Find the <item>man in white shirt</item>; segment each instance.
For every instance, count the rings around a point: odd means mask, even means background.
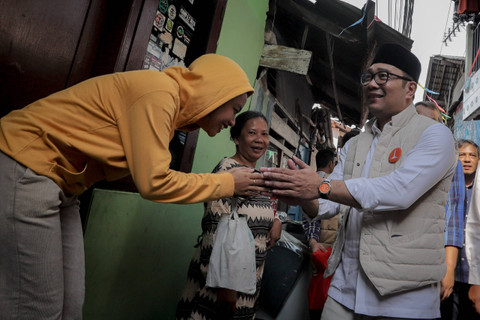
[[[289,168],[261,168],[274,195],[287,202],[301,204],[304,211],[311,217],[327,218],[339,213],[339,231],[325,276],[334,273],[322,319],[434,319],[440,317],[440,282],[445,274],[444,229],[444,208],[456,161],[453,137],[449,129],[439,123],[417,114],[412,102],[421,68],[418,60],[411,52],[396,44],[385,44],[380,47],[371,65],[361,78],[366,102],[371,113],[375,118],[368,123],[364,132],[349,141],[339,154],[339,162],[329,179],[323,180],[312,173],[312,169],[297,158],[289,161]]]
[[[480,231],[480,180],[480,174],[476,174],[474,180],[473,189],[466,223],[465,236],[466,245],[465,247],[466,255],[469,267],[468,282],[471,286],[468,295],[469,299],[473,302],[476,312],[480,314]]]

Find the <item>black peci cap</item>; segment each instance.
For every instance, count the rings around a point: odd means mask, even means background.
[[[398,44],[394,43],[387,43],[381,45],[378,49],[376,54],[371,64],[380,63],[384,63],[392,65],[398,68],[412,77],[414,81],[418,82],[419,76],[421,72],[421,65],[417,57],[411,52],[402,46]]]

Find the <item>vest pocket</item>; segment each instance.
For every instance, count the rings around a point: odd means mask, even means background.
[[[390,243],[395,245],[396,244],[408,243],[414,241],[418,239],[422,236],[423,232],[418,232],[405,234],[397,233],[396,234],[395,232],[390,234]]]

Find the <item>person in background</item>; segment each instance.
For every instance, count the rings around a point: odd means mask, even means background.
[[[356,128],[352,128],[352,129],[343,135],[338,146],[338,148],[343,148],[350,139],[357,135],[361,133],[360,129]]]
[[[309,294],[310,316],[311,320],[320,319],[325,301],[328,293],[328,289],[331,277],[324,278],[324,271],[326,268],[326,262],[330,255],[333,244],[335,240],[339,217],[335,216],[329,219],[309,219],[307,215],[303,215],[302,220],[306,238],[312,251],[313,273],[309,288]],[[323,178],[327,178],[332,172],[336,164],[336,155],[331,149],[324,149],[317,152],[316,159],[317,174]],[[339,142],[339,148],[345,145],[349,139],[359,134],[360,130],[354,127],[344,135]]]
[[[302,219],[305,235],[309,244],[311,251],[315,252],[318,250],[326,251],[326,247],[331,247],[334,243],[337,221],[336,217],[327,220],[331,220],[328,224],[326,220],[311,220],[304,215]],[[322,149],[317,152],[316,157],[316,162],[317,174],[323,178],[327,178],[329,174],[334,170],[336,157],[335,152],[330,149]],[[319,241],[321,236],[323,241]]]
[[[224,319],[254,319],[257,307],[257,299],[260,293],[262,278],[267,250],[275,245],[281,234],[281,221],[274,216],[273,205],[269,197],[258,195],[244,198],[228,198],[211,201],[205,204],[205,209],[202,221],[202,234],[196,246],[196,250],[188,271],[187,283],[177,307],[176,319],[197,319],[201,320]],[[232,201],[237,201],[238,214],[247,216],[247,222],[255,240],[257,283],[257,291],[251,295],[238,292],[223,288],[210,288],[205,285],[208,271],[210,258],[215,240],[216,228],[221,216],[230,214]],[[233,156],[222,159],[212,172],[223,172],[232,168],[242,167],[255,168],[257,162],[265,153],[269,144],[269,137],[268,122],[262,113],[251,111],[247,111],[237,116],[235,124],[231,129],[231,138],[236,146],[236,152]]]
[[[465,231],[474,184],[475,177],[478,164],[479,150],[478,146],[474,141],[462,139],[458,141],[458,151],[463,170],[465,187],[463,194],[463,199],[457,199],[463,204],[451,204],[455,200],[447,202],[447,217],[456,213],[450,211],[456,207],[463,209],[462,215],[458,218],[457,227],[447,228],[448,237],[456,251],[449,254],[447,251],[447,258],[450,256],[450,261],[454,266],[454,283],[452,295],[450,300],[445,301],[445,306],[442,305],[442,310],[445,314],[445,318],[442,312],[442,319],[480,319],[480,315],[475,312],[475,309],[468,297],[470,286],[468,283],[469,275],[469,266],[467,259],[465,248]],[[447,260],[447,276],[450,262]]]
[[[327,300],[322,315],[322,320],[365,319],[435,319],[440,317],[440,283],[445,274],[444,225],[446,199],[457,161],[452,133],[443,125],[428,118],[418,115],[412,102],[414,97],[421,68],[418,58],[409,51],[398,44],[383,44],[379,48],[369,68],[361,77],[366,103],[374,119],[368,122],[364,132],[349,140],[339,153],[339,162],[328,179],[322,179],[297,157],[288,162],[288,168],[260,168],[266,179],[265,183],[279,200],[300,203],[305,212],[311,217],[325,218],[339,213],[339,229],[325,276],[333,275]]]
[[[468,282],[469,267],[467,262],[465,248],[465,230],[469,206],[471,198],[474,179],[478,163],[479,149],[474,141],[461,139],[457,143],[459,158],[448,196],[446,208],[445,240],[446,260],[447,272],[441,283],[441,319],[446,320],[469,319],[480,319],[468,297],[468,293],[470,286]],[[415,106],[418,113],[439,122],[441,121],[441,115],[439,110],[433,102],[426,101],[416,102]]]
[[[302,222],[306,238],[309,244],[312,253],[318,250],[326,251],[326,249],[332,246],[334,242],[338,223],[337,217],[333,217],[329,219],[322,220],[318,219],[311,220],[307,216],[303,215]],[[336,155],[334,151],[330,149],[320,149],[316,155],[316,169],[319,176],[326,179],[332,172],[336,164]],[[361,131],[355,128],[345,134],[342,138],[339,145],[344,146],[349,139],[359,134]],[[319,240],[321,236],[323,240]]]
[[[477,314],[476,317],[480,314],[480,232],[479,234],[480,226],[480,201],[479,199],[480,195],[479,191],[480,181],[478,181],[480,175],[475,175],[470,203],[468,211],[468,216],[466,217],[465,240],[465,251],[468,264],[468,283],[470,286],[468,289],[468,297],[473,304],[474,309]],[[466,168],[471,170],[472,166],[471,162]],[[478,163],[478,152],[476,162]]]
[[[434,103],[429,101],[420,101],[415,104],[416,111],[421,115],[428,117],[437,122],[441,122],[442,119],[440,111]]]
[[[324,269],[321,262],[327,260],[330,253],[326,250],[331,247],[335,239],[335,235],[338,223],[337,216],[330,219],[321,220],[317,219],[312,220],[307,216],[303,214],[302,220],[304,231],[312,253],[313,274],[309,289],[310,320],[320,319],[323,306],[328,289],[328,283],[330,279],[324,279],[323,274]],[[334,151],[330,149],[322,149],[317,152],[316,157],[316,166],[317,174],[325,179],[334,169],[336,161],[336,155]],[[322,252],[316,253],[319,249]]]
[[[0,119],[0,319],[82,319],[82,309],[84,298],[84,264],[83,237],[77,197],[94,183],[105,179],[110,181],[131,175],[141,196],[152,201],[179,203],[195,203],[239,195],[249,196],[263,190],[262,174],[256,173],[250,168],[235,168],[221,173],[201,174],[178,172],[170,169],[171,156],[168,147],[175,130],[189,131],[201,128],[211,137],[235,123],[235,115],[242,109],[253,90],[245,73],[232,59],[214,54],[207,54],[196,59],[188,68],[180,67],[165,68],[162,72],[147,70],[124,72],[95,77],[39,100]]]
[[[304,214],[303,219],[303,225],[306,237],[312,253],[318,250],[326,251],[326,248],[332,247],[335,240],[336,231],[338,226],[338,217],[336,216],[329,219],[320,220],[320,219],[309,220]],[[332,173],[336,163],[337,155],[331,149],[324,149],[318,152],[316,156],[317,174],[323,178],[327,178]],[[354,128],[348,132],[342,137],[340,145],[344,147],[347,141],[360,133],[359,129]]]

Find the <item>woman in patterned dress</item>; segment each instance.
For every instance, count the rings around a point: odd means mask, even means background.
[[[205,203],[205,210],[202,222],[202,236],[197,244],[195,253],[188,270],[187,283],[178,306],[176,315],[177,319],[223,319],[255,319],[256,302],[260,291],[267,249],[273,246],[280,236],[281,230],[281,222],[275,218],[271,200],[267,197],[260,195],[253,195],[247,198],[237,198],[237,210],[239,214],[247,215],[247,222],[255,240],[257,287],[256,293],[250,295],[227,289],[206,287],[205,285],[210,257],[215,239],[216,228],[221,215],[230,215],[232,198],[226,198]],[[236,152],[234,156],[222,159],[212,172],[224,171],[235,167],[244,166],[255,168],[257,160],[266,152],[269,143],[268,122],[262,113],[248,111],[237,116],[235,124],[231,129],[231,138],[236,145]]]

